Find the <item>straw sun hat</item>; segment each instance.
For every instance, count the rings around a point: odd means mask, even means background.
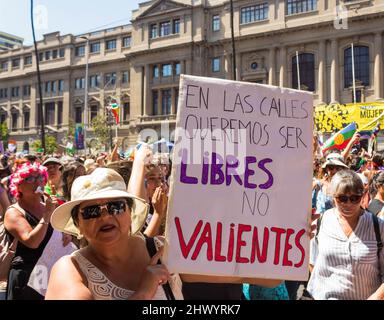
[[[79,237],[81,237],[79,229],[75,225],[71,216],[71,212],[74,207],[87,200],[118,198],[129,198],[133,199],[133,205],[131,209],[131,233],[135,234],[140,231],[146,221],[149,205],[143,200],[131,194],[126,191],[126,185],[122,177],[114,170],[106,168],[97,168],[90,175],[80,176],[73,183],[71,191],[71,201],[67,202],[56,208],[51,217],[51,224],[56,230]]]

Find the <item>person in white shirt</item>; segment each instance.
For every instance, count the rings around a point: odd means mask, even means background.
[[[373,214],[361,208],[360,204],[364,193],[364,187],[361,179],[356,173],[350,170],[342,170],[335,174],[331,182],[331,190],[336,207],[325,212],[322,218],[317,240],[312,242],[310,264],[314,266],[307,289],[315,300],[333,299],[348,300],[358,300],[369,299],[384,300],[384,250],[379,250],[374,225]],[[377,219],[381,240],[383,243],[384,233],[384,220]]]

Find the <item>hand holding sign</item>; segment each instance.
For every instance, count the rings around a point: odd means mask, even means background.
[[[167,269],[164,264],[158,264],[158,262],[161,257],[163,253],[163,248],[160,248],[156,254],[152,257],[149,264],[144,271],[141,277],[139,288],[136,293],[143,296],[145,300],[153,298],[160,284],[161,285],[167,283],[168,279],[169,279],[170,275]]]

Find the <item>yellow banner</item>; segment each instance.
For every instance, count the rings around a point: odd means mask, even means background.
[[[373,103],[341,104],[324,105],[315,107],[315,127],[318,132],[329,132],[341,130],[346,125],[356,121],[358,130],[373,130],[379,120],[382,129],[384,126],[384,102],[371,102]]]

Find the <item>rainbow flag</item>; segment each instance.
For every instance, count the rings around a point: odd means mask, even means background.
[[[118,104],[116,103],[112,103],[111,105],[110,103],[109,109],[110,109],[112,113],[115,118],[116,124],[119,124],[119,112],[120,108]]]
[[[343,150],[347,145],[356,131],[357,129],[356,124],[357,123],[353,122],[335,134],[326,141],[322,147],[322,151],[323,153],[331,149],[336,149]]]

